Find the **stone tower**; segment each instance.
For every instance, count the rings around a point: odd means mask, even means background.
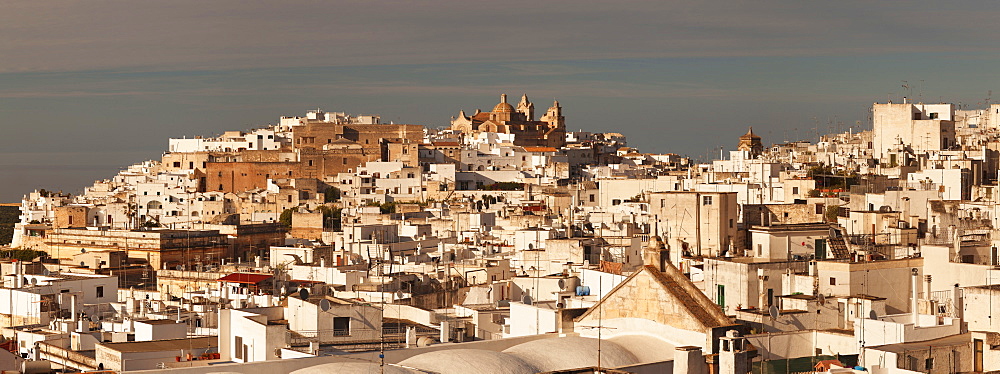
[[[740,136],[737,149],[741,151],[746,151],[750,153],[751,158],[758,158],[763,152],[763,145],[760,137],[752,132],[752,125],[746,134]]]
[[[534,120],[534,105],[530,102],[525,94],[523,94],[521,100],[516,109],[516,111],[522,114],[525,120],[530,121]]]
[[[548,123],[550,128],[565,128],[565,117],[562,115],[561,108],[558,101],[554,101],[553,106],[548,109],[545,115],[540,118],[540,120]]]

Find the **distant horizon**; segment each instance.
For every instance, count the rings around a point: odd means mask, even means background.
[[[632,145],[645,152],[682,154],[699,159],[736,146],[736,138],[752,125],[767,144],[807,138],[845,126],[868,123],[870,104],[903,97],[973,106],[984,104],[999,77],[1000,39],[990,37],[1000,14],[1000,3],[981,1],[955,5],[930,1],[907,5],[850,1],[805,4],[782,0],[713,3],[628,1],[613,3],[585,0],[575,3],[518,1],[471,4],[459,1],[315,3],[295,1],[249,5],[238,1],[95,2],[11,0],[0,15],[0,33],[18,36],[0,41],[0,127],[0,201],[15,201],[38,186],[75,190],[132,163],[157,158],[169,137],[196,136],[252,128],[312,109],[381,115],[383,120],[444,127],[460,110],[491,109],[503,92],[516,99],[525,93],[541,108],[556,98],[563,105],[568,129],[624,133]]]

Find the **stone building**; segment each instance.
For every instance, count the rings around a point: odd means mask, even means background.
[[[125,251],[130,259],[144,260],[154,269],[174,268],[178,265],[184,265],[188,267],[199,264],[216,264],[222,259],[230,256],[230,245],[226,236],[215,230],[96,230],[67,228],[56,229],[45,238],[46,250],[51,257],[61,260],[72,260],[74,255],[94,251]]]
[[[747,133],[739,137],[739,143],[737,149],[740,151],[749,152],[751,158],[757,158],[763,153],[763,145],[761,139],[761,137],[753,133],[751,126]]]
[[[514,134],[514,144],[520,146],[562,147],[566,142],[566,135],[565,118],[562,114],[562,109],[557,100],[553,104],[539,120],[534,120],[534,106],[524,94],[516,109],[508,103],[506,94],[502,94],[500,102],[489,112],[477,112],[471,116],[466,116],[465,112],[461,111],[458,117],[451,119],[451,130],[475,137],[482,133]]]

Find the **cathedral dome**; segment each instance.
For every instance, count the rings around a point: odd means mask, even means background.
[[[494,113],[514,113],[514,107],[507,102],[507,95],[502,93],[501,98],[501,102],[494,107],[492,111]]]
[[[752,126],[751,126],[746,134],[742,135],[739,139],[761,139],[761,137],[757,135],[752,132]]]

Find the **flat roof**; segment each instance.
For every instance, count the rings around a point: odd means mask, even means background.
[[[179,351],[180,349],[203,348],[218,347],[218,337],[214,336],[207,337],[187,338],[150,341],[107,343],[97,343],[108,349],[124,353],[148,352],[171,351]]]
[[[902,353],[909,351],[920,350],[926,350],[930,347],[944,347],[961,345],[970,343],[972,341],[970,332],[931,340],[902,343],[871,347],[865,347],[871,349],[889,352]]]

